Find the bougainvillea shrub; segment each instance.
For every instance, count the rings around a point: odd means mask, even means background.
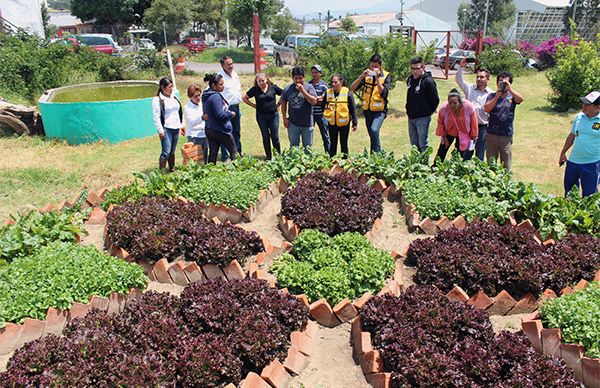
[[[480,290],[492,296],[504,290],[514,297],[519,298],[530,292],[538,297],[548,287],[557,293],[565,287],[576,283],[582,279],[592,279],[595,273],[600,267],[600,239],[589,235],[567,235],[564,239],[549,247],[537,243],[531,234],[509,225],[497,226],[479,221],[470,225],[463,230],[452,228],[439,233],[436,237],[413,241],[409,247],[406,264],[417,267],[417,272],[414,276],[414,281],[418,284],[435,286],[448,293],[456,284],[472,295]]]
[[[332,306],[345,298],[353,299],[362,295],[366,292],[378,293],[385,284],[385,280],[394,272],[394,261],[390,254],[383,250],[375,248],[366,237],[358,233],[344,233],[331,237],[324,233],[313,229],[304,229],[294,242],[291,254],[285,254],[277,258],[271,267],[271,271],[276,275],[279,286],[288,288],[290,292],[297,294],[306,294],[311,303],[324,297]]]
[[[281,214],[292,220],[302,229],[317,229],[330,235],[346,232],[359,232],[363,234],[371,229],[375,220],[383,215],[383,199],[382,194],[360,182],[354,177],[346,173],[342,173],[334,176],[321,172],[315,172],[302,177],[294,188],[289,189],[283,197]]]
[[[434,287],[411,286],[399,297],[388,294],[372,298],[360,312],[362,329],[371,333],[374,347],[381,352],[385,371],[392,373],[392,387],[481,387],[485,386],[504,387],[526,386],[553,387],[580,387],[574,379],[572,371],[560,360],[537,354],[522,333],[503,332],[495,337],[487,313],[466,304],[448,300],[443,293]]]
[[[275,359],[284,360],[288,347],[291,332],[303,328],[308,320],[308,309],[296,298],[270,288],[266,282],[254,279],[241,279],[228,282],[218,278],[202,283],[198,282],[187,286],[180,298],[151,291],[129,303],[121,314],[114,317],[95,309],[84,318],[76,319],[66,328],[62,337],[51,335],[29,343],[15,352],[8,365],[8,370],[0,375],[0,381],[7,386],[181,386],[222,387],[230,383],[237,384],[251,371],[258,372]]]
[[[216,224],[203,216],[201,205],[176,201],[158,197],[146,197],[137,202],[128,202],[113,209],[108,215],[108,236],[113,243],[125,249],[138,260],[153,262],[163,258],[172,261],[181,256],[190,261],[196,261],[201,265],[209,263],[225,266],[235,259],[242,263],[245,258],[263,250],[264,246],[261,237],[255,232],[250,232],[229,224]]]
[[[584,345],[586,356],[592,358],[600,358],[600,283],[596,282],[592,282],[586,288],[547,302],[541,307],[541,314],[545,327],[550,328],[559,328],[561,331],[563,342]]]

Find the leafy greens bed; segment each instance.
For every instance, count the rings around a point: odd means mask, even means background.
[[[464,303],[449,301],[442,292],[433,287],[411,286],[399,297],[387,294],[371,299],[360,312],[362,329],[371,333],[375,349],[380,350],[384,365],[384,370],[392,374],[392,387],[416,386],[447,387],[480,387],[485,386],[504,387],[529,386],[576,387],[580,386],[562,360],[551,358],[537,354],[522,333],[502,332],[496,336],[486,313]]]
[[[246,257],[256,254],[264,249],[263,241],[256,232],[248,232],[241,228],[228,224],[216,224],[203,216],[201,204],[185,203],[158,197],[146,197],[137,202],[128,202],[121,206],[115,207],[107,216],[107,235],[114,244],[125,249],[138,260],[154,262],[162,258],[172,261],[181,256],[190,261],[195,261],[202,265],[209,263],[226,266],[235,258],[243,264]]]
[[[549,288],[556,292],[583,279],[591,279],[600,267],[600,239],[589,235],[569,235],[552,246],[541,245],[534,241],[530,233],[524,232],[513,226],[496,226],[482,221],[470,225],[463,230],[452,228],[442,232],[433,238],[417,240],[410,244],[405,264],[418,267],[414,279],[417,284],[433,285],[448,293],[457,284],[471,295],[482,290],[492,297],[504,289],[515,298],[521,297],[530,292],[539,297],[545,289]]]
[[[52,335],[29,343],[15,353],[9,362],[8,370],[0,375],[0,380],[8,386],[186,386],[219,387],[232,383],[237,385],[249,371],[258,372],[276,358],[283,362],[289,345],[289,337],[292,331],[299,330],[307,323],[308,309],[294,297],[270,288],[266,282],[253,279],[241,279],[228,282],[218,278],[204,282],[193,283],[185,288],[180,298],[151,291],[129,303],[121,314],[114,317],[95,309],[84,318],[77,319],[65,329],[64,338]]]
[[[384,285],[386,279],[394,272],[394,261],[389,253],[373,247],[368,239],[358,233],[344,233],[331,237],[317,230],[305,229],[294,242],[291,254],[285,254],[277,258],[271,267],[271,271],[276,275],[279,285],[288,288],[290,292],[298,294],[305,293],[311,302],[324,298],[333,306],[345,298],[352,300],[368,291],[374,293],[379,292]]]
[[[135,173],[136,180],[121,188],[110,191],[106,196],[102,207],[106,208],[111,204],[121,204],[125,202],[135,201],[147,196],[157,196],[175,199],[180,196],[195,202],[208,204],[223,205],[245,211],[258,201],[260,190],[267,189],[274,178],[270,171],[262,166],[256,159],[242,158],[230,164],[212,165],[192,164],[178,168],[176,173],[167,174],[157,170],[153,171],[148,174]]]
[[[0,269],[0,327],[6,322],[21,322],[27,317],[45,320],[47,308],[52,307],[69,310],[73,301],[84,303],[88,303],[92,294],[107,297],[113,292],[128,294],[131,288],[146,288],[146,278],[141,267],[100,252],[94,247],[85,247],[57,241],[40,249],[30,256],[18,258],[8,265]]]
[[[364,234],[371,229],[376,219],[381,217],[383,213],[383,197],[380,193],[360,182],[354,177],[346,173],[342,173],[334,176],[321,172],[314,172],[302,177],[294,188],[289,189],[283,196],[281,214],[292,220],[302,229],[317,229],[330,235],[355,231]]]
[[[585,349],[587,357],[594,358],[600,358],[600,283],[596,282],[592,282],[585,289],[571,293],[549,301],[542,306],[541,310],[541,314],[545,327],[552,328],[560,328],[562,334],[563,342],[583,345]]]

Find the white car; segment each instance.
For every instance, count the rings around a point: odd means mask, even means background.
[[[145,38],[139,38],[141,39],[135,41],[134,44],[134,50],[138,51],[145,50],[156,50],[155,44],[154,43],[151,39]]]

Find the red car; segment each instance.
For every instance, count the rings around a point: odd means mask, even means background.
[[[83,34],[77,36],[77,40],[83,45],[91,47],[97,51],[100,52],[111,55],[118,55],[122,52],[122,48],[118,45],[110,34]]]
[[[207,44],[206,43],[203,39],[197,38],[184,38],[180,43],[180,45],[187,47],[190,52],[202,52],[207,48]]]

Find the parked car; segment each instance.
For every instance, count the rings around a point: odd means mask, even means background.
[[[451,49],[448,56],[449,60],[449,69],[457,70],[461,61],[466,58],[467,64],[474,64],[476,61],[476,55],[475,51],[455,49]],[[444,69],[446,65],[446,52],[444,52],[435,57],[434,58],[434,64]]]
[[[134,51],[152,50],[156,50],[155,44],[154,43],[151,39],[147,38],[142,38],[135,40],[133,45]]]
[[[274,50],[275,58],[277,66],[282,66],[286,64],[295,65],[298,60],[298,56],[297,47],[312,46],[318,44],[321,40],[320,36],[304,35],[288,35],[285,39],[283,45],[275,45]]]
[[[512,53],[513,51],[518,58],[523,64],[523,66],[529,69],[535,69],[539,71],[543,70],[543,68],[535,59],[524,57],[521,52],[513,48]]]
[[[113,37],[109,34],[81,34],[76,37],[79,42],[83,45],[91,47],[95,49],[96,51],[111,55],[119,55],[123,50],[116,42]]]
[[[202,52],[207,49],[207,45],[204,39],[198,38],[184,38],[179,44],[186,47],[190,52]]]

